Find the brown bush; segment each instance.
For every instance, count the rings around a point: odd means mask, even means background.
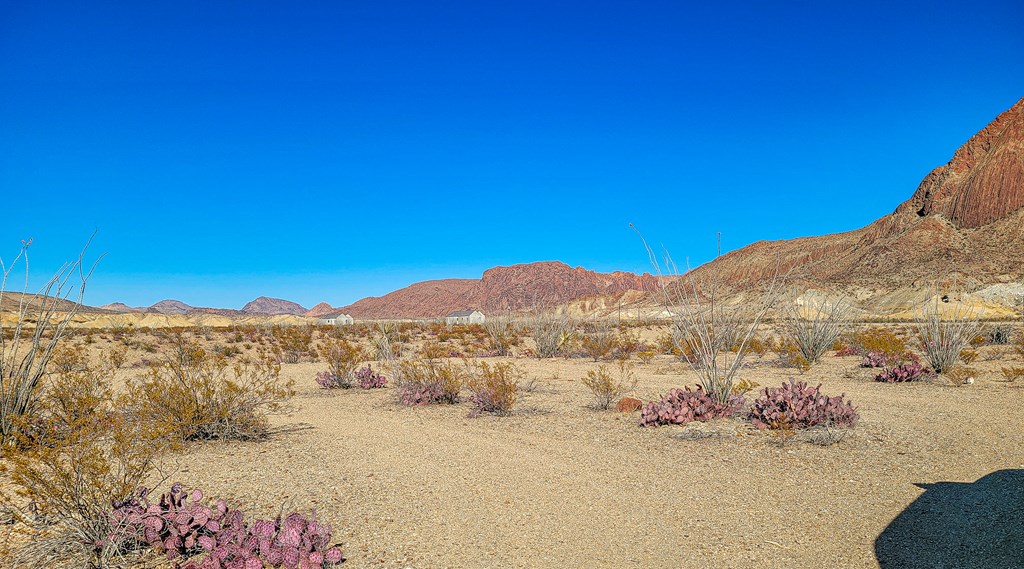
[[[597,370],[589,370],[586,375],[581,381],[593,394],[596,399],[596,407],[603,410],[607,410],[621,397],[629,393],[636,387],[637,381],[630,364],[625,361],[618,361],[618,373],[614,375],[605,365],[600,365]]]
[[[281,382],[280,365],[267,351],[261,351],[256,359],[245,358],[230,366],[224,357],[208,354],[193,341],[179,337],[170,355],[164,361],[152,365],[147,375],[129,382],[126,395],[122,397],[122,403],[137,420],[152,422],[156,427],[174,433],[179,440],[220,439],[250,439],[264,437],[268,427],[266,415],[278,409],[283,402],[293,394],[292,382]]]

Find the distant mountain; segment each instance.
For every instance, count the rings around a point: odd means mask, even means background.
[[[961,286],[973,288],[1000,283],[1015,283],[1024,278],[1024,99],[1020,100],[958,149],[948,163],[928,173],[910,199],[897,207],[894,212],[863,228],[844,233],[782,241],[761,241],[727,254],[694,270],[694,276],[713,276],[736,289],[754,288],[774,272],[777,265],[790,274],[790,282],[806,287],[826,287],[844,289],[861,299],[884,295],[898,289],[920,289],[954,277]],[[849,195],[840,199],[857,199]]]
[[[325,302],[320,302],[312,308],[305,313],[305,316],[310,317],[319,317],[336,312],[336,310],[329,304]]]
[[[285,300],[262,296],[244,305],[241,312],[245,314],[282,315],[286,314],[304,316],[308,310],[297,303]]]
[[[167,299],[156,303],[149,307],[148,311],[157,312],[163,314],[186,314],[196,308],[177,300],[171,299]]]
[[[616,294],[630,290],[645,291],[655,290],[658,278],[648,274],[638,275],[626,272],[598,273],[578,267],[574,268],[560,262],[538,262],[489,269],[484,272],[481,279],[450,279],[419,282],[381,297],[370,297],[336,310],[361,318],[425,318],[440,317],[457,310],[472,308],[480,309],[486,314],[500,314],[510,311],[558,306],[581,298]]]
[[[99,309],[111,311],[117,313],[145,312],[146,308],[131,307],[123,303],[116,302],[109,304],[100,306]]]

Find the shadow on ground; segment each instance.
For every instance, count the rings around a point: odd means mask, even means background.
[[[888,525],[875,541],[876,557],[882,569],[926,568],[933,569],[965,569],[976,568],[995,569],[1024,568],[1024,469],[994,471],[973,483],[940,482],[933,484],[917,484],[926,491]]]

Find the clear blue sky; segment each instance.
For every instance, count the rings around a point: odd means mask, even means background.
[[[86,303],[147,305],[170,296],[200,306],[238,307],[259,294],[338,306],[429,278],[476,277],[490,266],[557,259],[596,270],[648,270],[646,253],[628,223],[695,265],[713,258],[718,230],[726,251],[760,241],[856,229],[893,210],[931,169],[946,162],[961,143],[1024,95],[1024,5],[1018,0],[999,2],[417,2],[0,2],[0,255],[9,260],[22,238],[33,237],[34,268],[42,274],[73,253],[95,229],[94,253],[107,252],[88,291]]]

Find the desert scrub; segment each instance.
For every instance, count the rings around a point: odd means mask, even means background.
[[[637,382],[631,365],[625,361],[619,361],[617,365],[617,372],[613,374],[606,365],[602,364],[595,370],[589,370],[581,381],[591,392],[595,398],[595,407],[602,410],[607,410],[622,397],[635,389]]]
[[[317,383],[323,388],[350,388],[356,383],[355,372],[360,363],[366,359],[366,354],[358,345],[343,339],[328,338],[322,342],[318,350],[319,357],[328,364],[328,371],[317,373]]]
[[[596,361],[610,357],[617,346],[617,336],[613,328],[607,322],[595,322],[590,326],[588,331],[584,333],[580,339],[580,345],[584,353]]]
[[[979,328],[978,317],[972,314],[969,308],[961,304],[949,306],[941,302],[940,296],[936,293],[931,300],[918,310],[916,316],[918,336],[921,342],[925,358],[929,365],[936,373],[944,374],[956,367],[961,354],[977,334]]]
[[[781,329],[787,342],[796,346],[804,360],[810,365],[816,363],[833,345],[845,327],[848,304],[841,299],[837,300],[822,299],[799,306],[789,305]]]
[[[402,360],[390,371],[398,386],[398,397],[401,404],[409,406],[416,406],[430,404],[452,404],[460,402],[460,392],[467,383],[469,371],[465,365],[457,365],[448,360]]]
[[[763,388],[760,395],[753,403],[748,417],[757,429],[803,429],[819,425],[827,425],[837,427],[854,427],[859,419],[859,415],[851,403],[845,400],[844,395],[830,397],[820,393],[820,385],[813,387],[802,381],[791,380],[780,387],[772,388]]]
[[[179,440],[230,439],[241,440],[263,438],[268,428],[267,414],[278,410],[285,400],[293,394],[293,382],[280,380],[280,363],[266,351],[261,351],[256,358],[244,358],[230,366],[224,357],[208,354],[193,340],[179,334],[172,347],[172,353],[161,362],[151,364],[149,373],[127,383],[127,393],[122,398],[125,409],[138,420],[150,422],[173,433]]]
[[[500,415],[509,414],[516,403],[520,381],[524,379],[526,375],[520,367],[510,362],[505,362],[490,364],[485,362],[472,365],[467,384],[470,394],[470,401],[474,408],[472,415],[476,416],[485,413]]]
[[[66,263],[44,283],[35,295],[28,295],[29,269],[29,250],[32,240],[23,241],[20,251],[9,264],[0,259],[0,305],[12,305],[13,320],[0,319],[0,446],[12,445],[21,436],[18,425],[22,425],[36,412],[44,378],[50,367],[50,361],[82,303],[86,286],[95,266],[90,267],[83,262],[88,243],[75,260]],[[22,271],[22,265],[25,286],[20,293],[8,291],[8,282],[15,270]],[[68,302],[69,297],[77,289],[76,302]]]
[[[538,312],[531,319],[529,323],[530,332],[535,344],[535,353],[538,358],[548,358],[560,353],[565,354],[569,352],[575,336],[574,324],[568,316],[550,313]]]
[[[745,402],[741,394],[731,393],[726,403],[720,403],[704,390],[702,386],[698,386],[692,391],[688,386],[682,389],[676,388],[671,390],[658,401],[653,401],[644,406],[641,412],[640,426],[647,427],[672,424],[685,425],[694,421],[706,422],[714,419],[731,417],[741,410]]]
[[[916,358],[907,363],[883,369],[880,373],[875,376],[875,381],[887,383],[899,383],[917,381],[922,379],[930,373]]]
[[[836,355],[844,356],[849,355],[858,355],[866,358],[870,357],[874,361],[880,362],[880,365],[869,365],[863,367],[883,367],[906,359],[909,351],[905,339],[899,336],[892,331],[881,327],[875,327],[854,332],[842,340]]]
[[[120,567],[123,556],[134,548],[133,541],[111,517],[111,502],[127,499],[137,487],[151,477],[157,460],[173,445],[167,433],[155,425],[126,415],[114,400],[105,372],[85,370],[63,373],[42,393],[35,420],[23,430],[18,444],[5,448],[2,470],[7,474],[16,495],[0,488],[0,502],[15,515],[19,530],[27,533],[28,539],[17,544],[9,554],[10,567]]]

